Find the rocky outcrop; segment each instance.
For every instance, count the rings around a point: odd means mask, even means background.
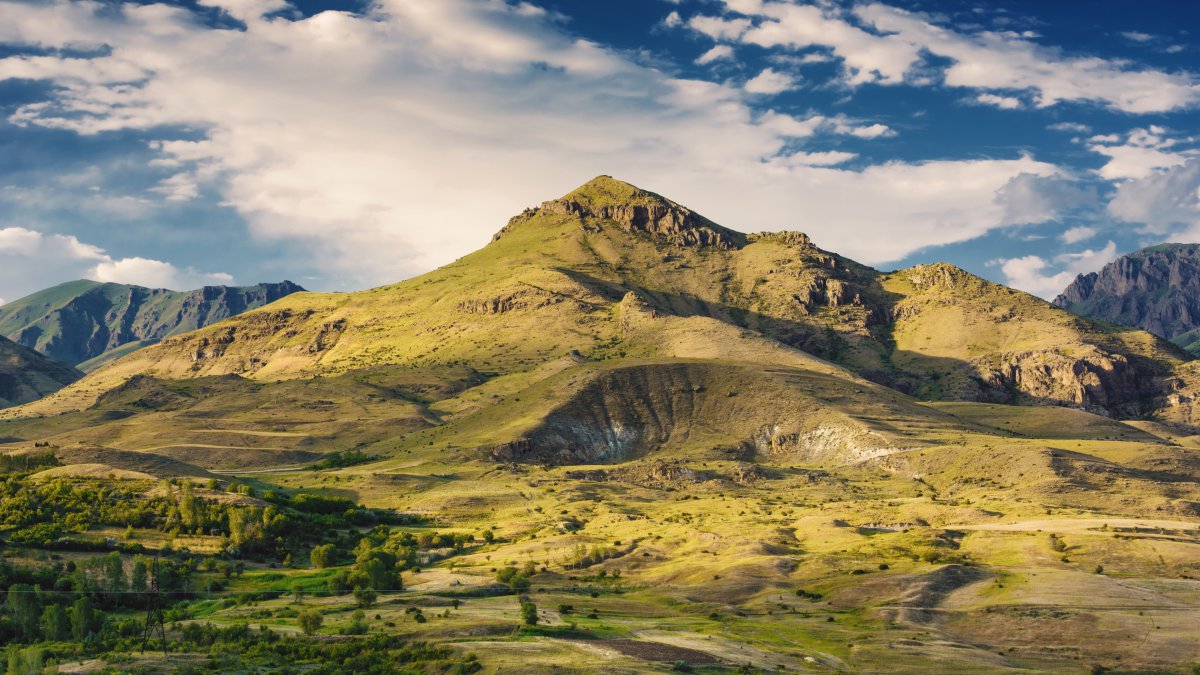
[[[1071,406],[1106,415],[1139,415],[1144,413],[1143,407],[1159,385],[1154,379],[1140,378],[1137,370],[1124,355],[1108,353],[1090,345],[1081,354],[1069,355],[1054,351],[1030,351],[1004,354],[999,357],[999,366],[979,365],[982,381],[990,389],[988,398],[998,402],[1014,403],[1027,402]]]
[[[539,208],[545,212],[560,215],[576,215],[582,220],[595,219],[614,222],[627,232],[639,232],[670,243],[687,246],[704,246],[726,249],[736,248],[744,244],[744,237],[732,231],[719,227],[685,207],[663,199],[659,203],[592,206],[568,199],[546,201]]]
[[[1199,355],[1200,348],[1195,335],[1180,338],[1200,327],[1200,244],[1168,244],[1148,248],[1120,257],[1097,272],[1081,275],[1054,300],[1054,304],[1084,316],[1143,329],[1188,348]]]

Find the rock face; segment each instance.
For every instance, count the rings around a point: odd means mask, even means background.
[[[1098,272],[1081,275],[1053,301],[1055,305],[1088,317],[1140,328],[1172,341],[1200,356],[1200,268],[1200,244],[1166,244],[1140,250],[1113,261]]]
[[[683,206],[656,194],[638,189],[606,176],[600,176],[562,198],[543,202],[540,207],[529,209],[511,219],[506,227],[494,236],[493,240],[499,239],[513,227],[541,213],[578,217],[583,227],[596,227],[598,221],[608,221],[616,224],[628,232],[642,233],[664,242],[685,246],[701,246],[728,249],[738,248],[747,242],[746,235],[720,226]]]
[[[116,350],[126,353],[132,346],[155,343],[167,337],[200,328],[264,305],[304,289],[289,281],[245,287],[212,286],[186,292],[89,281],[76,281],[53,287],[0,307],[0,335],[64,363],[79,365]]]
[[[54,361],[33,350],[18,345],[0,336],[0,407],[8,407],[39,399],[81,378],[84,373],[74,368]]]

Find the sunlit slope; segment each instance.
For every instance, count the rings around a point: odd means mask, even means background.
[[[348,294],[302,294],[139,351],[105,367],[59,395],[25,408],[15,414],[47,414],[89,406],[100,394],[138,373],[169,379],[234,374],[257,380],[295,379],[385,365],[461,365],[495,376],[529,373],[574,351],[589,360],[668,356],[722,358],[719,347],[707,354],[679,353],[680,333],[629,330],[622,306],[635,301],[647,315],[693,321],[692,331],[707,335],[691,342],[717,345],[712,336],[728,328],[764,344],[797,349],[843,367],[869,379],[923,398],[1065,404],[1122,416],[1147,414],[1157,403],[1164,379],[1187,356],[1150,334],[1091,323],[1033,297],[978,278],[947,265],[923,266],[886,275],[816,247],[801,233],[745,235],[720,227],[670,200],[602,176],[566,196],[515,216],[486,247],[436,271],[390,286]]]

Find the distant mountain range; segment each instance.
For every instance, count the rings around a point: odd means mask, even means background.
[[[60,362],[89,371],[115,358],[170,336],[194,330],[264,305],[304,289],[289,281],[242,287],[211,286],[183,292],[112,283],[78,280],[43,290],[0,307],[0,335]]]
[[[1200,355],[1200,244],[1164,244],[1143,249],[1118,258],[1097,272],[1080,275],[1065,291],[1054,300],[1054,304],[1081,315],[1114,323],[1137,327],[1169,340],[1196,355]]]

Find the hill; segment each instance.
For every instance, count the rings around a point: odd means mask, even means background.
[[[43,290],[0,307],[0,333],[17,343],[36,350],[59,361],[90,371],[108,361],[169,336],[194,330],[266,304],[303,289],[291,282],[269,283],[246,287],[214,286],[183,292],[112,283],[78,280]]]
[[[1121,416],[1149,415],[1170,386],[1170,372],[1191,357],[1145,332],[1089,322],[1036,298],[983,280],[948,264],[927,265],[885,274],[818,248],[802,233],[741,234],[721,227],[670,200],[604,176],[567,195],[515,216],[486,247],[435,271],[395,285],[355,293],[291,295],[271,305],[136,352],[91,376],[37,413],[88,406],[97,394],[140,372],[173,379],[228,374],[263,380],[302,378],[385,365],[426,366],[463,365],[494,376],[527,373],[573,350],[590,360],[719,355],[730,328],[760,341],[756,355],[783,347],[804,352],[870,380],[925,399],[1064,404]],[[651,317],[669,320],[672,331],[633,331],[622,310],[630,297]]]
[[[170,655],[120,656],[125,667],[185,668],[223,652],[214,669],[297,667],[295,652],[264,652],[268,639],[283,644],[314,611],[344,658],[387,640],[418,641],[469,660],[463,672],[839,671],[852,672],[1184,672],[1193,667],[1200,547],[1200,362],[1147,331],[1092,321],[942,263],[883,273],[819,248],[801,233],[746,234],[727,229],[664,197],[604,176],[514,217],[486,247],[442,268],[395,285],[347,294],[299,294],[123,356],[48,398],[0,413],[0,469],[9,468],[0,533],[19,564],[43,569],[51,551],[104,551],[114,578],[150,553],[188,565],[193,592],[171,606]],[[89,653],[122,649],[116,621],[109,621]],[[122,594],[105,602],[106,613],[138,605]]]
[[[1096,272],[1081,275],[1052,302],[1056,305],[1085,316],[1117,324],[1137,327],[1169,340],[1194,354],[1200,354],[1200,244],[1164,244],[1143,249],[1120,257]]]
[[[36,352],[0,337],[0,407],[6,407],[30,402],[38,399],[76,381],[83,376],[82,372],[65,364],[59,363]]]

